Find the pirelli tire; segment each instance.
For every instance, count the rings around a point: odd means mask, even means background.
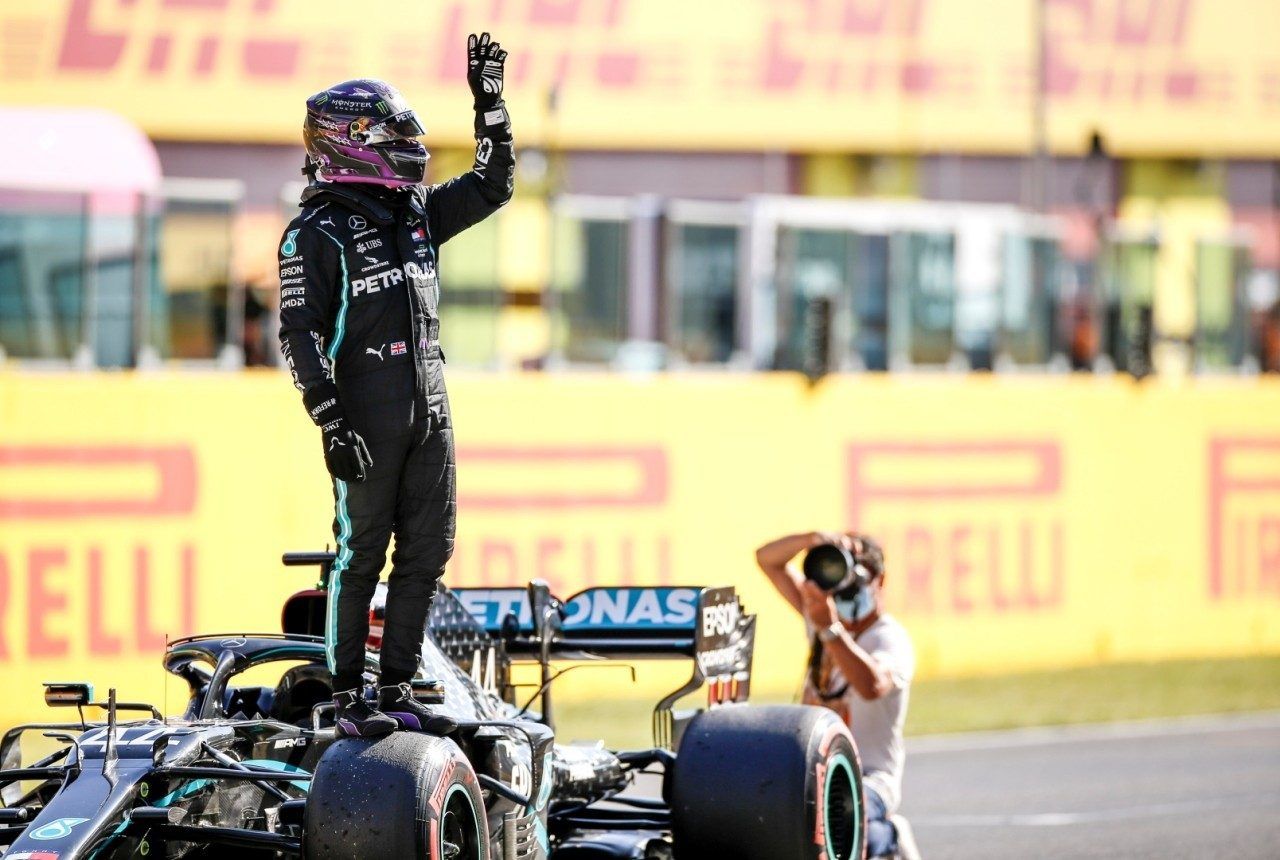
[[[701,860],[712,857],[732,857],[738,860],[863,860],[866,844],[865,807],[860,765],[854,742],[845,724],[830,710],[807,706],[767,706],[729,705],[698,715],[684,731],[668,788],[676,860]]]
[[[340,739],[328,748],[317,765],[305,809],[303,855],[306,860],[370,860],[374,858],[429,858],[433,860],[489,860],[489,838],[484,803],[474,770],[454,741],[402,730],[378,739]]]

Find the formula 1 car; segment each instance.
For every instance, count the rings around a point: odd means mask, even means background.
[[[809,706],[748,706],[755,617],[744,612],[733,588],[593,588],[561,602],[539,581],[523,589],[440,589],[423,646],[423,669],[414,694],[458,720],[459,731],[445,738],[403,731],[377,739],[336,738],[322,636],[331,553],[286,554],[285,564],[320,564],[320,584],[286,601],[282,633],[189,636],[168,645],[163,665],[190,690],[185,714],[167,719],[151,705],[118,701],[114,690],[100,703],[87,683],[46,684],[46,703],[79,708],[79,721],[16,726],[0,738],[0,851],[5,860],[122,860],[126,858],[299,857],[321,860],[426,857],[436,860],[714,860],[852,860],[865,854],[865,827],[861,774],[852,737],[834,713]],[[654,710],[654,747],[627,751],[558,744],[554,735],[552,689],[559,661],[688,657],[694,666],[689,682],[663,699]],[[521,703],[510,670],[518,661],[539,668],[541,681],[531,700]],[[708,708],[677,713],[677,700],[706,686]],[[23,750],[42,745],[46,753],[25,764]],[[88,707],[105,709],[105,720],[85,720]],[[662,789],[647,797],[636,790],[645,783]],[[244,683],[265,674],[274,685]]]

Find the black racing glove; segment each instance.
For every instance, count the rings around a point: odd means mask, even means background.
[[[467,79],[474,98],[474,106],[476,110],[488,110],[497,106],[502,100],[504,65],[507,54],[496,41],[490,41],[490,34],[486,32],[477,37],[474,33],[468,36],[468,66]]]
[[[344,417],[340,416],[321,427],[324,446],[326,467],[333,477],[346,482],[363,482],[372,466],[372,459],[365,442],[347,423]]]
[[[349,482],[363,482],[373,464],[366,443],[348,424],[337,396],[337,388],[331,381],[326,380],[304,392],[303,399],[312,420],[321,428],[325,459],[328,470],[334,478]]]

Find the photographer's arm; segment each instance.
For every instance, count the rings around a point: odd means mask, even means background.
[[[799,588],[803,612],[815,629],[822,630],[835,626],[839,628],[838,635],[824,645],[845,678],[862,699],[870,701],[881,698],[894,688],[893,676],[887,667],[857,644],[852,633],[841,624],[836,624],[838,616],[830,596],[812,582],[803,582]]]
[[[804,580],[802,572],[790,562],[801,552],[825,541],[818,532],[809,532],[781,537],[758,548],[756,552],[756,560],[758,565],[781,595],[799,612],[803,612],[803,606],[800,587]]]

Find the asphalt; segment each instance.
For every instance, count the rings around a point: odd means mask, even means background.
[[[909,739],[902,810],[911,823],[925,860],[1019,858],[1251,858],[1280,859],[1280,712],[1245,716],[1209,717],[1052,730],[1031,730]]]

